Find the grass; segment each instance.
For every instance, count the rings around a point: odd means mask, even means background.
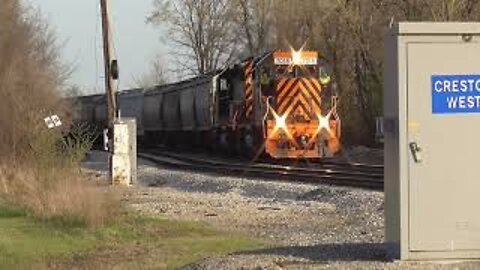
[[[59,225],[55,222],[42,221],[28,215],[26,211],[4,208],[0,207],[0,269],[37,268],[37,269],[54,268],[68,269],[77,267],[91,269],[115,267],[117,269],[148,268],[163,269],[177,268],[209,256],[228,254],[236,251],[256,249],[266,247],[263,243],[243,236],[217,231],[200,223],[172,221],[166,219],[144,216],[125,215],[121,222],[93,230],[82,227]]]
[[[6,269],[20,267],[24,267],[31,263],[37,263],[45,260],[49,257],[67,257],[74,252],[85,250],[94,243],[94,237],[92,237],[85,231],[81,229],[59,229],[47,223],[41,223],[33,218],[29,218],[24,211],[0,208],[0,269]]]

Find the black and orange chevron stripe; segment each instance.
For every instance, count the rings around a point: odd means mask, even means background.
[[[321,114],[321,94],[322,88],[319,81],[314,78],[282,78],[278,81],[276,89],[277,93],[276,102],[276,110],[279,115],[286,115],[284,114],[293,115],[302,115],[307,120],[315,120],[317,114]]]
[[[248,120],[251,116],[253,111],[253,71],[254,69],[253,60],[250,60],[245,66],[244,70],[245,90],[245,115]]]

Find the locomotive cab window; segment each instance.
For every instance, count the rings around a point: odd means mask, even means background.
[[[324,85],[325,85],[329,84],[331,80],[332,68],[330,64],[327,61],[322,59],[319,64],[317,73],[318,75],[318,79],[319,79],[321,84]]]
[[[276,73],[280,76],[283,77],[291,78],[300,77],[316,77],[318,73],[319,67],[315,66],[292,66],[288,67],[284,66],[281,66],[276,69]]]
[[[228,91],[228,82],[226,78],[221,78],[220,81],[220,90],[223,91]]]
[[[227,78],[224,77],[219,79],[220,90],[219,95],[219,105],[218,103],[219,109],[219,114],[222,116],[227,114],[229,109],[229,105],[231,98],[230,92],[229,89],[229,83]]]

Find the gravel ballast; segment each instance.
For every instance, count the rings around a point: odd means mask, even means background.
[[[126,204],[134,210],[144,213],[164,216],[172,219],[204,222],[218,229],[241,233],[258,238],[270,244],[272,248],[238,253],[218,258],[208,258],[186,267],[186,269],[480,269],[480,263],[475,262],[459,263],[433,263],[391,262],[386,260],[384,246],[383,193],[354,188],[249,179],[236,176],[227,176],[162,169],[147,161],[139,160],[138,182],[125,197]],[[85,167],[96,170],[104,170],[105,153],[93,152]]]

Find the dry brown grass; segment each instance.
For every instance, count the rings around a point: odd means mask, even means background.
[[[102,224],[111,218],[116,200],[107,192],[87,183],[79,172],[80,161],[88,149],[92,139],[89,135],[81,131],[74,138],[64,139],[65,135],[70,133],[68,122],[68,106],[61,98],[60,93],[70,69],[63,64],[60,58],[59,43],[54,33],[36,11],[21,4],[26,2],[17,0],[0,1],[0,184],[0,204],[23,208],[35,216],[46,219],[64,217],[92,226]],[[52,114],[60,115],[64,123],[64,129],[48,130],[42,119]]]
[[[18,167],[3,165],[0,168],[0,198],[3,204],[24,209],[33,216],[42,220],[48,220],[58,222],[62,225],[86,226],[91,228],[103,225],[115,220],[120,212],[119,198],[114,191],[96,186],[95,183],[85,182],[85,176],[77,172],[63,168],[53,168],[49,169],[26,167],[27,166]]]

